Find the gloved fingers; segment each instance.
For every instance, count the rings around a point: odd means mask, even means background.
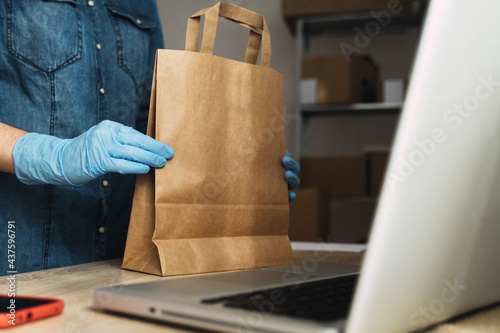
[[[300,186],[300,180],[298,176],[293,172],[289,170],[288,169],[285,173],[285,178],[288,184],[288,188],[290,189],[294,189]]]
[[[288,194],[289,202],[291,202],[295,200],[296,198],[296,193],[292,192],[289,192]]]
[[[122,144],[137,147],[147,151],[151,152],[168,159],[172,158],[174,156],[174,152],[172,148],[165,144],[139,132],[130,127],[122,126],[118,131],[116,135],[116,140]]]
[[[110,172],[117,172],[121,174],[144,174],[149,172],[150,168],[148,165],[128,160],[124,159],[112,159],[109,166]]]
[[[294,159],[287,155],[288,156],[283,157],[282,160],[282,164],[285,169],[291,171],[296,174],[298,174],[300,171],[300,166]]]
[[[108,151],[109,155],[112,159],[119,159],[136,162],[147,165],[157,168],[163,167],[166,163],[166,158],[153,152],[134,146],[121,144],[117,144],[110,147]],[[107,167],[107,172],[120,172],[120,170],[111,170]]]

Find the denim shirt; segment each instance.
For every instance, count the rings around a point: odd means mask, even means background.
[[[155,0],[0,0],[0,121],[27,131],[52,135],[61,138],[74,138],[105,119],[113,120],[145,132],[146,128],[155,51],[163,46],[161,31]],[[15,255],[14,270],[18,273],[114,258],[123,256],[135,180],[135,175],[109,174],[81,186],[23,185],[14,175],[0,172],[0,254],[0,276],[12,270],[7,259],[8,233],[8,221],[15,221]]]

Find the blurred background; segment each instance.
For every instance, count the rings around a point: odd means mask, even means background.
[[[426,7],[426,1],[393,0],[228,0],[226,2],[257,12],[265,17],[271,34],[272,52],[271,67],[283,74],[285,104],[287,147],[301,164],[302,187],[297,191],[298,197],[291,205],[290,239],[301,241],[325,241],[345,243],[364,243],[368,233],[392,140],[402,105]],[[218,1],[206,0],[157,0],[164,33],[165,47],[169,49],[184,49],[187,18],[201,9],[215,5]],[[244,59],[248,33],[247,29],[226,20],[220,20],[213,54],[240,61]]]

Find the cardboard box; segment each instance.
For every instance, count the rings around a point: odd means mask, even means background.
[[[389,158],[390,151],[389,147],[365,147],[365,153],[367,162],[368,176],[367,182],[369,183],[367,188],[369,196],[378,196],[380,193],[384,178],[387,165]]]
[[[303,104],[316,104],[317,102],[317,85],[318,81],[315,77],[311,79],[302,79],[300,85],[300,102]]]
[[[376,102],[384,103],[399,103],[404,102],[408,86],[408,79],[387,79],[382,81],[378,81],[376,87]]]
[[[370,198],[347,198],[341,199],[335,198],[331,200],[330,205],[331,217],[330,215],[331,225],[329,241],[337,243],[366,243],[369,235],[377,201],[376,198]]]
[[[402,0],[282,0],[282,12],[286,22],[293,33],[295,33],[295,26],[297,18],[304,17],[322,15],[326,15],[355,12],[365,12],[385,10],[389,11],[389,13],[398,13],[402,7],[405,11],[410,5],[410,1]]]
[[[383,102],[388,103],[400,103],[404,101],[405,93],[405,79],[388,79],[383,81]]]
[[[298,197],[290,205],[290,214],[289,237],[291,241],[326,241],[330,230],[329,216],[330,212],[329,208],[330,196],[328,192],[324,189],[315,187],[309,188],[302,188],[294,190]]]
[[[378,81],[378,67],[368,58],[360,57],[355,54],[350,55],[350,61],[342,54],[331,55],[304,59],[302,65],[302,79],[317,79],[316,102],[320,104],[345,103],[374,102],[376,98],[376,85]]]
[[[301,160],[301,184],[305,187],[322,187],[328,190],[331,195],[342,196],[363,196],[367,194],[367,166],[365,156],[346,156],[344,157],[306,157]]]

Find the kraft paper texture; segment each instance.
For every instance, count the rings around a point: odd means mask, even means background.
[[[123,264],[123,268],[164,276],[212,272],[289,264],[294,262],[288,237],[289,209],[287,190],[281,159],[285,154],[285,135],[282,75],[269,67],[271,52],[269,32],[263,16],[230,4],[219,3],[213,7],[202,10],[189,18],[186,41],[186,50],[157,50],[148,127],[148,135],[173,147],[176,154],[163,168],[154,170],[144,176],[138,174]],[[212,55],[219,15],[251,29],[244,63]],[[201,50],[197,52],[200,18],[204,14],[205,20]],[[256,64],[261,45],[260,64]]]

